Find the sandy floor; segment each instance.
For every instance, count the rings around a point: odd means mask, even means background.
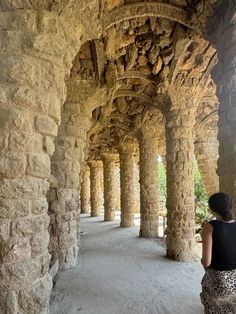
[[[104,223],[101,218],[91,218],[83,214],[81,220],[82,230],[86,233],[81,238],[80,263],[76,268],[59,274],[52,294],[50,314],[72,314],[76,313],[95,314],[203,314],[203,309],[199,301],[200,283],[203,271],[198,263],[179,263],[168,260],[164,256],[165,251],[161,241],[137,238],[139,226],[129,229],[119,228],[119,221]]]

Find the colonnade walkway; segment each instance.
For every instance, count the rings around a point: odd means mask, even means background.
[[[59,273],[51,298],[50,314],[73,314],[77,313],[92,314],[198,314],[203,313],[203,308],[200,303],[199,294],[201,288],[200,283],[203,273],[200,263],[180,263],[168,260],[164,257],[165,251],[162,241],[138,238],[139,227],[119,228],[119,217],[117,213],[117,220],[112,222],[103,222],[103,216],[92,218],[87,215],[81,215],[81,230],[84,234],[81,238],[80,255],[80,262],[76,268]]]

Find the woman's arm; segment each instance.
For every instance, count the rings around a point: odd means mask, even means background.
[[[210,223],[205,223],[201,232],[202,242],[202,257],[201,262],[204,268],[208,268],[206,267],[210,266],[212,257],[212,238],[213,228]]]

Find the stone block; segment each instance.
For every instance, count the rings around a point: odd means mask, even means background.
[[[19,133],[13,132],[10,134],[9,141],[9,148],[11,151],[18,152],[27,152],[34,151],[34,153],[42,153],[43,151],[43,144],[42,135],[37,133],[32,134],[30,133]]]
[[[10,222],[5,220],[6,219],[0,219],[0,242],[3,242],[7,240],[10,236]]]
[[[27,218],[19,220],[13,221],[11,227],[11,234],[13,237],[16,236],[23,236],[23,237],[27,236],[31,236],[47,230],[49,223],[49,218],[47,214],[46,214],[32,218]]]
[[[40,215],[46,213],[47,213],[48,207],[48,203],[46,198],[45,197],[43,198],[35,199],[31,201],[31,203],[30,210],[32,215]]]
[[[52,137],[49,137],[47,136],[43,138],[43,146],[44,152],[50,156],[52,156],[55,150],[55,147],[54,142]]]
[[[40,78],[40,66],[34,59],[29,57],[29,55],[27,58],[23,57],[19,57],[13,56],[15,57],[6,57],[1,59],[0,62],[0,68],[2,69],[0,75],[0,79],[4,81],[6,81],[10,83],[18,83],[18,84],[23,86],[24,85],[33,87],[37,87],[40,86],[41,79]]]
[[[23,154],[9,152],[4,155],[0,157],[0,178],[14,178],[23,177],[25,173],[26,167],[26,156]]]
[[[12,179],[10,180],[6,179],[0,180],[0,195],[4,198],[31,198],[44,196],[49,188],[49,184],[47,180],[43,180],[38,178],[26,177],[22,179]]]
[[[71,199],[65,203],[65,210],[69,212],[78,210],[79,209],[79,205],[77,201],[73,198],[74,199]]]
[[[59,235],[59,243],[60,249],[63,248],[61,249],[66,248],[64,249],[68,248],[69,248],[73,246],[77,243],[77,233],[75,230],[74,232],[65,234]]]
[[[28,154],[28,160],[26,172],[30,175],[35,177],[44,178],[49,178],[50,174],[50,157],[46,154]]]
[[[29,240],[28,238],[17,238],[15,239],[10,239],[2,245],[0,250],[3,262],[16,262],[20,261],[29,260],[31,257],[31,249],[30,245]]]
[[[10,219],[14,218],[25,217],[29,215],[29,201],[27,200],[20,199],[0,198],[0,218],[5,218]]]
[[[40,133],[45,135],[52,136],[56,136],[58,131],[58,127],[56,123],[50,118],[46,116],[37,116],[35,119],[35,130]]]
[[[30,239],[31,253],[32,257],[39,255],[40,255],[46,251],[48,247],[49,243],[49,233],[47,232],[42,232],[42,233],[35,235],[32,237]]]
[[[56,198],[56,194],[57,190],[54,188],[50,188],[47,193],[47,201],[50,202],[54,201]]]
[[[46,275],[31,286],[26,288],[19,291],[19,299],[18,299],[20,311],[23,313],[30,313],[34,314],[41,313],[46,313],[48,308],[49,302],[49,297],[51,293],[52,287],[52,279],[48,272]]]
[[[34,258],[30,260],[14,263],[0,264],[0,291],[4,291],[5,289],[15,291],[13,290],[25,289],[25,287],[29,286],[36,280],[42,276],[44,276],[47,271],[49,266],[50,256],[48,252],[45,252],[45,254],[39,257]]]
[[[0,293],[0,313],[5,314],[17,314],[19,313],[18,308],[17,296],[16,292],[12,291],[7,291],[1,290]]]
[[[68,188],[72,187],[70,188],[75,188],[79,186],[80,182],[80,176],[77,174],[72,173],[68,173],[67,175],[66,173],[66,187]]]

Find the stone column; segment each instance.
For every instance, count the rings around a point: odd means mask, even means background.
[[[174,103],[172,108],[166,114],[166,136],[167,150],[166,154],[167,168],[167,237],[166,241],[167,247],[167,257],[180,261],[187,261],[193,259],[195,255],[195,215],[194,192],[194,121],[195,119],[193,110],[189,109],[187,107],[177,109]],[[185,104],[185,97],[179,98],[180,103]]]
[[[116,184],[115,171],[117,158],[117,154],[109,152],[103,152],[102,155],[103,164],[104,192],[104,220],[107,221],[111,221],[115,220],[116,202]]]
[[[156,132],[151,132],[151,126],[147,132],[143,132],[139,139],[140,155],[140,195],[141,215],[140,236],[148,238],[154,238],[158,236],[158,228],[159,226],[158,213],[160,209],[160,198],[158,182],[158,140]]]
[[[87,138],[87,132],[91,123],[90,111],[86,108],[86,111],[80,103],[66,101],[63,107],[62,116],[62,121],[55,144],[55,151],[52,160],[52,174],[53,178],[51,184],[51,188],[48,195],[50,219],[51,219],[50,230],[50,250],[53,260],[59,260],[59,265],[62,270],[73,267],[77,264],[79,237],[79,212],[80,214],[79,201],[80,197],[79,192],[81,177],[80,178],[81,168],[85,159],[85,150]]]
[[[219,178],[217,172],[217,162],[219,154],[218,153],[218,149],[219,145],[218,141],[211,142],[201,141],[196,141],[195,144],[195,152],[196,158],[198,162],[198,165],[201,176],[201,178],[205,188],[208,195],[209,196],[219,191]]]
[[[89,167],[87,166],[86,165],[84,171],[83,176],[81,188],[81,213],[86,214],[88,214],[90,211],[90,178]]]
[[[91,217],[98,217],[100,214],[101,207],[102,205],[102,201],[101,196],[102,196],[101,192],[102,188],[101,184],[102,168],[102,162],[99,160],[93,160],[89,162],[90,170],[90,182],[91,212]]]
[[[0,45],[0,152],[0,313],[39,313],[44,314],[48,313],[48,307],[52,284],[52,279],[48,272],[49,268],[50,255],[48,251],[49,237],[48,228],[49,224],[48,207],[46,193],[49,188],[48,180],[50,176],[50,158],[54,150],[54,140],[57,134],[61,113],[60,109],[65,99],[65,66],[63,62],[64,55],[63,53],[68,45],[64,40],[63,44],[59,35],[60,31],[59,25],[56,33],[51,37],[50,29],[51,21],[57,24],[57,14],[42,11],[26,10],[21,9],[16,11],[0,12],[0,28],[1,32]],[[58,42],[61,42],[61,47],[60,57],[56,48]]]
[[[116,190],[115,195],[116,193],[116,210],[119,211],[120,211],[121,206],[120,205],[120,164],[118,163],[116,163],[115,174],[115,178]]]
[[[120,167],[121,201],[121,220],[120,227],[130,227],[134,226],[135,198],[135,177],[134,173],[135,161],[135,153],[137,148],[136,144],[131,143],[127,142],[129,143],[124,143],[120,146],[119,150],[120,158]]]

